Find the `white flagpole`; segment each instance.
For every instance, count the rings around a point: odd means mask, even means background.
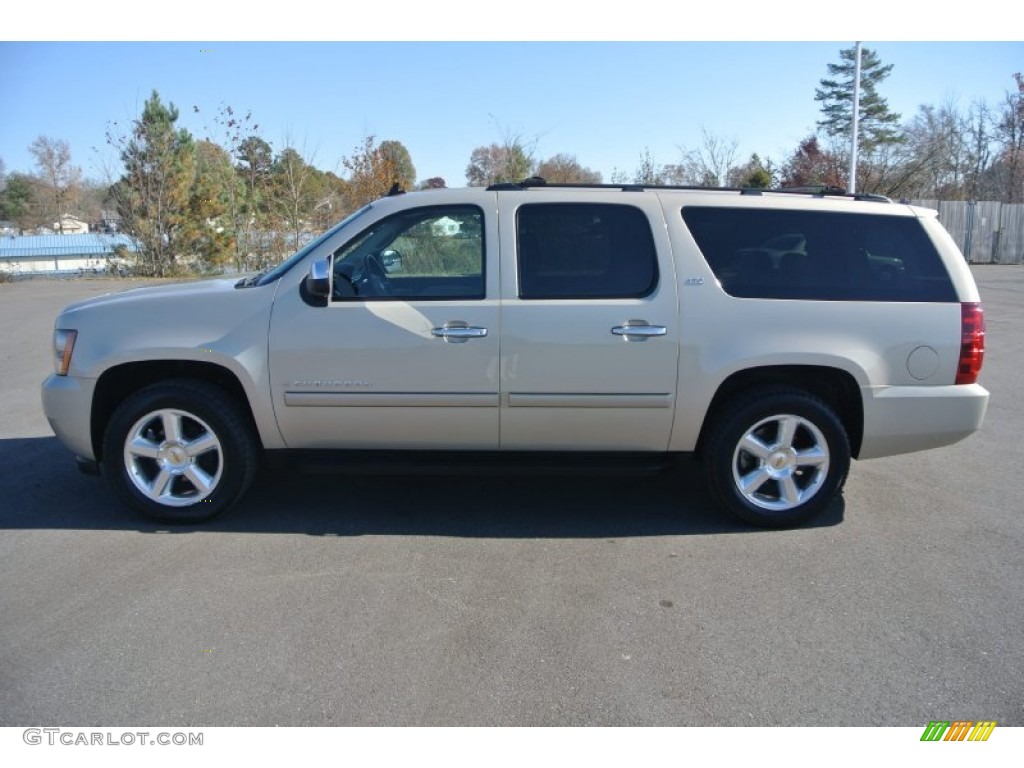
[[[852,119],[851,154],[848,189],[849,193],[856,193],[856,179],[858,152],[858,135],[859,107],[861,72],[861,41],[856,41],[855,68]]]

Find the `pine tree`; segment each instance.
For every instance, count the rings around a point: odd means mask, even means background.
[[[142,114],[134,123],[130,139],[108,137],[108,141],[120,149],[125,172],[112,189],[124,230],[136,238],[141,250],[140,270],[145,274],[163,277],[183,271],[180,249],[182,237],[187,230],[190,194],[195,176],[195,145],[188,130],[174,128],[179,114],[174,104],[163,105],[156,90],[145,103]]]
[[[862,47],[858,129],[860,150],[868,154],[881,145],[898,143],[902,139],[898,127],[900,116],[889,109],[886,99],[879,95],[877,88],[890,74],[893,64],[883,65],[875,51]],[[821,87],[816,89],[815,100],[822,102],[821,110],[825,118],[817,123],[830,137],[849,137],[851,130],[856,60],[856,47],[840,50],[841,64],[828,64],[829,78],[820,81]]]

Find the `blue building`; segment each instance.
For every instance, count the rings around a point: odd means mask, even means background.
[[[70,235],[13,236],[9,235],[0,236],[0,269],[14,275],[25,275],[102,273],[129,263],[117,253],[123,248],[127,255],[136,253],[139,247],[131,237],[121,234],[77,234]]]

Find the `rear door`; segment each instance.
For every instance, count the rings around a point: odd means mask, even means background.
[[[654,195],[617,191],[581,192],[537,190],[499,192],[501,254],[501,448],[508,449],[665,451],[669,443],[676,389],[679,333],[675,274],[662,210]]]

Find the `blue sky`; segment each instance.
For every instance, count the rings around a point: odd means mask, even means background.
[[[781,163],[801,139],[814,131],[819,112],[813,90],[845,42],[769,42],[211,42],[0,42],[0,89],[4,114],[0,119],[0,154],[9,172],[32,169],[27,147],[40,134],[69,140],[75,162],[93,179],[116,157],[103,141],[108,121],[128,126],[153,88],[181,109],[181,124],[198,137],[220,138],[212,117],[222,103],[251,113],[276,151],[289,141],[319,168],[341,172],[340,161],[368,135],[402,141],[409,149],[420,179],[442,175],[450,186],[462,186],[471,149],[513,133],[532,143],[539,158],[565,151],[608,178],[615,169],[633,171],[646,147],[658,163],[678,162],[681,148],[697,148],[703,128],[722,139],[738,141],[744,158],[754,151]],[[939,104],[951,98],[966,106],[974,99],[995,105],[1013,84],[1012,73],[1024,70],[1024,42],[869,42],[894,72],[880,89],[893,109],[909,119],[921,104]]]

